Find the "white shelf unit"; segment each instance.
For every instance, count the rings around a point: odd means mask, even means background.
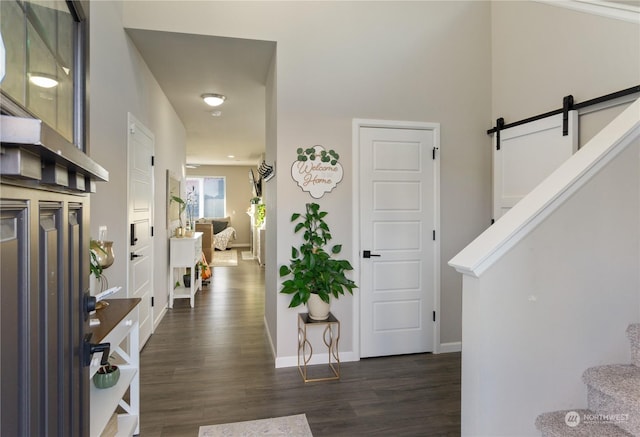
[[[170,293],[169,304],[169,308],[173,308],[173,303],[174,299],[186,298],[190,299],[190,306],[194,308],[194,298],[197,291],[201,289],[202,285],[202,280],[201,275],[195,278],[196,265],[202,259],[202,232],[196,232],[190,237],[174,237],[170,238],[170,278],[169,287]],[[189,287],[185,287],[182,281],[182,273],[176,272],[185,272],[186,268],[190,268],[191,275]],[[176,287],[176,277],[181,285]]]
[[[139,330],[137,299],[114,299],[109,301],[110,305],[106,308],[98,311],[103,313],[106,317],[99,316],[102,326],[116,323],[112,329],[106,328],[108,332],[105,336],[92,339],[101,343],[111,343],[110,356],[114,358],[109,362],[118,366],[120,370],[120,378],[115,386],[99,390],[91,380],[90,387],[90,437],[97,437],[101,435],[119,405],[126,413],[118,414],[117,427],[117,436],[131,436],[139,434],[139,416],[140,412],[139,395]],[[91,379],[100,366],[101,354],[96,354],[92,359],[90,369]],[[137,301],[131,310],[120,301],[133,301]],[[127,390],[129,393],[128,400],[123,399]],[[109,311],[113,313],[107,315]]]

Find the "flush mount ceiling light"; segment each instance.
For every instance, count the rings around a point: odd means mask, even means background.
[[[219,94],[214,94],[209,93],[205,94],[202,94],[202,98],[206,104],[213,107],[221,105],[226,100],[226,96]]]
[[[52,88],[58,85],[58,81],[53,77],[49,75],[40,73],[31,73],[29,76],[29,81],[35,85],[42,88]]]

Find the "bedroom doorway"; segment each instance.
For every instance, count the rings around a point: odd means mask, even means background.
[[[439,123],[408,123],[355,120],[354,127],[359,165],[356,197],[359,201],[358,219],[359,239],[357,246],[359,254],[360,316],[360,356],[368,357],[426,352],[433,351],[438,332],[439,276]]]

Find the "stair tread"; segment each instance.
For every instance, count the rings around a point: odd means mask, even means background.
[[[542,435],[548,437],[632,437],[632,434],[629,433],[610,422],[598,420],[597,415],[589,410],[578,409],[580,410],[564,410],[545,413],[539,415],[536,419],[535,425]],[[581,421],[576,427],[569,427],[565,421],[566,415],[571,412],[579,414]]]
[[[640,406],[640,368],[633,365],[614,364],[594,367],[587,369],[583,374],[583,379],[584,383],[598,390],[603,393],[620,400]]]

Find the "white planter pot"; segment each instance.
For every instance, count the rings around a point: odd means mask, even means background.
[[[314,320],[326,320],[328,317],[330,308],[330,304],[325,302],[316,294],[311,293],[307,305],[309,313],[309,317]]]

